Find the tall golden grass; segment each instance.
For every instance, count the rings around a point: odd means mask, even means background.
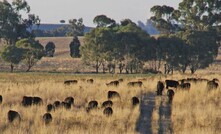
[[[175,133],[179,134],[198,134],[196,133],[205,134],[217,134],[221,132],[221,124],[220,126],[221,120],[221,93],[220,88],[211,90],[208,90],[206,86],[206,82],[201,82],[194,84],[192,82],[192,86],[189,92],[185,91],[176,91],[172,107],[172,118],[174,130]],[[209,79],[217,78],[221,81],[221,76],[219,75],[211,75],[207,76],[203,76]]]
[[[1,117],[0,124],[0,132],[8,134],[15,133],[32,133],[37,134],[41,133],[43,134],[47,133],[51,134],[70,133],[137,133],[136,129],[136,124],[140,113],[139,106],[133,108],[131,104],[131,98],[134,96],[140,97],[141,93],[150,90],[150,88],[143,90],[149,84],[144,84],[144,88],[135,87],[133,88],[126,85],[128,81],[139,79],[137,78],[124,78],[124,82],[117,87],[107,87],[105,83],[107,83],[118,78],[119,77],[105,77],[103,76],[94,78],[95,75],[88,76],[74,75],[64,75],[60,74],[50,75],[36,74],[38,73],[30,74],[20,74],[0,73],[0,93],[3,97],[3,102],[0,106],[0,113]],[[43,113],[46,113],[46,105],[57,100],[63,101],[67,96],[73,96],[75,99],[75,106],[71,110],[61,109],[51,113],[53,117],[52,123],[47,126],[45,126],[42,120]],[[103,115],[103,108],[101,108],[101,103],[107,100],[107,92],[110,90],[115,90],[121,95],[121,99],[114,99],[113,114],[110,118]],[[40,96],[43,100],[44,104],[40,106],[33,106],[26,108],[20,105],[24,95],[31,96]],[[14,110],[20,113],[22,120],[19,124],[12,124],[7,121],[7,112],[10,110]],[[86,112],[85,108],[90,100],[97,100],[99,103],[99,108],[88,113]],[[79,80],[78,84],[68,86],[63,84],[64,80],[68,79],[75,79]],[[92,85],[81,80],[82,79],[88,79],[93,77],[95,81]]]
[[[203,75],[199,74],[194,76],[190,75],[174,75],[168,76],[158,75],[154,76],[148,75],[142,75],[138,76],[134,75],[83,75],[36,73],[19,73],[15,74],[7,73],[0,73],[0,93],[3,97],[3,102],[0,106],[0,132],[8,134],[15,133],[30,134],[28,133],[39,134],[82,133],[95,133],[102,134],[111,133],[115,134],[122,133],[142,133],[136,129],[140,116],[140,110],[142,107],[138,106],[134,108],[131,105],[131,99],[133,96],[137,96],[141,99],[142,95],[149,92],[154,93],[156,89],[156,85],[158,80],[164,81],[166,79],[174,79],[176,80],[191,77],[205,78],[210,79],[217,78],[221,81],[221,76],[212,74]],[[212,134],[221,132],[220,121],[221,123],[221,93],[220,89],[208,91],[206,88],[206,82],[201,82],[197,83],[191,83],[191,87],[190,91],[175,90],[175,94],[172,106],[172,111],[171,118],[173,133],[178,134],[193,134],[197,133]],[[70,109],[72,110],[58,109],[51,113],[53,117],[53,121],[47,126],[43,123],[42,118],[43,114],[46,113],[46,105],[57,100],[63,101],[67,96],[73,96],[75,99],[75,106]],[[107,100],[107,93],[110,89],[116,91],[121,95],[121,99],[114,99],[113,114],[110,118],[103,115],[103,108],[101,108],[102,102]],[[151,129],[153,133],[159,133],[159,125],[160,121],[159,108],[163,97],[156,97],[151,119]],[[44,104],[40,106],[33,106],[26,108],[20,105],[23,95],[34,96],[40,96],[43,100]],[[20,113],[22,120],[20,123],[9,123],[7,119],[7,112],[10,110],[14,110]],[[87,113],[85,109],[89,101],[96,100],[99,102],[99,108]],[[117,87],[107,87],[106,83],[123,77],[124,81]],[[144,84],[141,88],[137,87],[128,87],[127,84],[130,81],[136,81],[138,80],[142,80]],[[64,81],[69,79],[75,79],[79,80],[78,84],[68,86],[63,84]],[[81,80],[83,79],[88,79],[92,77],[95,81],[92,85]],[[168,105],[165,101],[162,105]],[[163,94],[166,95],[166,89]]]

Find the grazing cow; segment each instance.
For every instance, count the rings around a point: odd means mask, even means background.
[[[46,125],[50,123],[51,121],[52,123],[52,115],[49,113],[45,113],[43,116],[43,120]]]
[[[141,82],[143,81],[138,81],[136,82],[130,82],[126,85],[131,86],[136,86],[141,87],[143,83]]]
[[[22,100],[22,105],[25,106],[31,106],[32,104],[32,97],[24,96]]]
[[[72,105],[74,104],[74,98],[72,97],[69,97],[65,98],[64,102],[66,102]]]
[[[218,82],[220,81],[216,78],[215,77],[212,81]]]
[[[117,97],[115,98],[120,98],[120,94],[118,92],[114,91],[108,91],[108,99],[111,99]]]
[[[57,108],[61,106],[61,102],[59,101],[55,101],[53,104],[54,107]]]
[[[177,88],[177,87],[179,84],[179,82],[174,80],[167,80],[165,81],[167,90],[169,88],[167,87],[172,87]]]
[[[208,81],[207,84],[207,89],[210,89],[208,90],[213,89],[217,89],[219,85],[214,78],[212,81]]]
[[[164,89],[164,85],[163,82],[159,81],[158,80],[157,87],[157,92],[156,90],[157,94],[158,95],[162,95],[163,89]]]
[[[76,80],[67,80],[65,81],[64,82],[65,85],[77,84],[79,82]]]
[[[139,99],[136,97],[132,97],[132,105],[135,106],[139,104]]]
[[[88,103],[88,107],[92,109],[99,107],[98,106],[98,102],[96,101],[91,101]]]
[[[50,112],[55,110],[55,106],[51,104],[48,104],[47,107],[47,112]]]
[[[92,79],[87,79],[87,83],[89,83],[93,84],[94,80]]]
[[[169,102],[170,103],[172,103],[173,98],[175,93],[174,92],[172,89],[168,89],[167,94]]]
[[[2,103],[3,99],[2,95],[0,95],[0,105]]]
[[[119,85],[119,81],[110,81],[112,82],[105,84],[108,86],[118,86]]]
[[[22,100],[22,105],[25,106],[38,105],[43,104],[43,100],[39,97],[34,97],[24,96]]]
[[[187,82],[188,83],[183,83],[183,82],[179,85],[178,86],[178,87],[185,90],[189,90],[191,86],[191,84]]]
[[[34,105],[38,105],[43,104],[43,100],[39,97],[32,97],[32,104]]]
[[[9,110],[8,113],[8,120],[9,122],[13,122],[15,120],[21,121],[21,117],[19,113],[15,111],[11,110]]]
[[[113,111],[111,107],[108,107],[103,110],[103,114],[107,116],[111,116],[113,113]]]
[[[96,101],[91,101],[88,103],[88,107],[86,107],[86,111],[89,112],[93,109],[94,109],[98,107],[98,102]]]
[[[71,109],[71,104],[63,101],[61,104],[62,107],[68,110]]]
[[[112,107],[113,103],[111,100],[106,100],[108,101],[104,101],[102,104],[102,107]]]

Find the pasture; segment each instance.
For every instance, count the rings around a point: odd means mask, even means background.
[[[191,83],[191,87],[189,91],[174,89],[175,93],[172,104],[168,104],[167,92],[165,88],[162,96],[156,96],[156,85],[159,80],[164,81],[168,79],[178,80],[189,77],[204,78],[211,80],[215,78],[221,79],[220,75],[209,74],[205,75],[175,75],[171,76],[157,75],[97,75],[64,74],[60,73],[0,73],[0,94],[4,98],[0,107],[0,132],[5,134],[16,133],[52,133],[50,134],[69,133],[129,133],[133,134],[138,133],[183,133],[187,134],[192,133],[203,133],[208,134],[219,133],[221,130],[220,124],[221,120],[221,107],[220,103],[221,99],[221,93],[220,88],[209,91],[206,87],[206,82]],[[59,108],[50,112],[53,119],[49,124],[45,124],[43,120],[43,115],[47,112],[46,108],[47,104],[51,104],[55,101],[61,101],[70,96],[74,97],[74,105],[71,106],[71,109]],[[100,107],[104,101],[108,100],[107,95],[108,91],[116,91],[120,94],[120,99],[116,97],[112,99],[113,103],[113,113],[110,117],[103,114],[104,107]],[[43,104],[26,107],[21,105],[23,96],[37,96],[43,99]],[[17,111],[21,117],[21,121],[8,122],[7,114],[9,110]],[[88,103],[95,99],[98,103],[98,107],[87,112]],[[124,82],[120,82],[118,86],[107,86],[106,84],[112,81],[120,79],[121,77]],[[139,106],[132,106],[131,100],[134,96],[138,97],[140,101]],[[128,86],[128,82],[142,81],[143,85],[141,87],[137,86]],[[65,85],[64,80],[77,80],[78,84]],[[93,78],[94,83],[89,83],[85,80]]]

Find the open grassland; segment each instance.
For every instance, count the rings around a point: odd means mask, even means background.
[[[142,92],[150,92],[154,88],[149,86],[147,81],[143,88],[131,88],[126,86],[127,82],[137,78],[124,78],[124,82],[117,87],[107,87],[105,83],[107,83],[118,78],[119,77],[106,76],[102,75],[98,76],[92,75],[85,76],[79,75],[61,75],[20,74],[5,74],[0,74],[0,93],[3,97],[3,102],[0,107],[1,108],[0,113],[1,117],[0,124],[0,131],[7,134],[16,133],[49,133],[53,134],[68,133],[136,133],[136,124],[139,117],[139,106],[133,108],[131,104],[131,98],[134,96],[140,97]],[[62,108],[51,113],[53,117],[52,123],[46,126],[43,122],[42,119],[43,114],[46,113],[46,105],[57,100],[63,100],[69,96],[73,96],[75,99],[75,105],[69,111]],[[121,95],[121,99],[113,99],[113,114],[110,118],[103,115],[103,108],[101,108],[101,103],[107,99],[107,92],[110,90],[115,90]],[[31,96],[40,96],[43,100],[44,104],[40,106],[33,106],[26,108],[20,105],[24,95]],[[18,124],[12,124],[7,121],[7,112],[11,109],[17,111],[21,114],[22,121]],[[89,101],[96,100],[99,102],[98,106],[99,108],[87,113],[85,109]],[[67,86],[62,83],[68,79],[75,79],[79,80],[79,84]],[[82,79],[94,77],[95,83],[91,84],[81,81]]]
[[[84,75],[59,74],[37,73],[17,73],[13,74],[7,73],[0,73],[0,93],[3,97],[3,102],[0,106],[0,113],[1,117],[0,122],[0,132],[8,134],[15,133],[32,133],[36,134],[43,133],[55,134],[66,133],[96,133],[100,134],[113,133],[143,133],[147,132],[156,133],[164,132],[169,133],[194,134],[198,133],[211,134],[218,134],[221,130],[220,124],[221,120],[221,93],[220,88],[209,91],[206,88],[206,82],[191,83],[191,87],[190,91],[175,90],[175,95],[172,105],[167,103],[166,89],[163,93],[163,97],[155,95],[156,85],[158,80],[172,79],[177,80],[189,77],[205,78],[210,79],[217,78],[221,81],[221,76],[212,74],[202,75],[196,75],[192,76],[188,75],[184,75],[162,76],[158,75],[154,76],[150,75]],[[52,112],[53,120],[49,125],[45,125],[42,120],[43,113],[46,113],[46,105],[57,100],[63,101],[67,96],[73,96],[75,100],[74,106],[69,110],[61,108]],[[110,90],[117,91],[120,95],[122,99],[113,99],[113,114],[110,118],[103,115],[103,108],[101,108],[101,103],[107,100],[107,92]],[[43,105],[37,106],[25,107],[21,106],[22,97],[26,95],[29,96],[40,96],[43,100]],[[7,112],[10,110],[14,110],[19,112],[22,119],[20,123],[15,122],[9,123],[7,119]],[[87,113],[85,109],[91,100],[98,100],[98,108]],[[117,87],[107,87],[106,83],[123,77],[124,81]],[[143,87],[128,87],[127,83],[131,81],[136,81],[140,79],[143,83]],[[134,109],[131,104],[131,98],[136,95],[142,103]],[[78,80],[78,84],[68,86],[63,84],[64,81],[69,79],[74,79]],[[82,80],[90,78],[94,78],[94,82],[93,85]]]

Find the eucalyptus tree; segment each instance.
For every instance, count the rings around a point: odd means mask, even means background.
[[[30,7],[26,1],[22,0],[16,0],[11,3],[10,3],[6,0],[2,1],[0,1],[0,38],[4,40],[5,40],[7,45],[14,45],[19,39],[24,38],[32,37],[34,36],[31,31],[31,28],[33,24],[40,24],[40,20],[39,17],[34,15],[35,14],[30,14]],[[22,18],[21,12],[25,12],[28,16],[28,18],[26,19]]]
[[[23,53],[22,60],[27,66],[27,70],[26,70],[27,72],[30,71],[31,67],[33,67],[36,63],[38,61],[44,56],[44,48],[39,42],[34,40],[35,39],[29,38],[24,38],[26,39],[22,39],[16,42],[16,47],[22,49]]]

